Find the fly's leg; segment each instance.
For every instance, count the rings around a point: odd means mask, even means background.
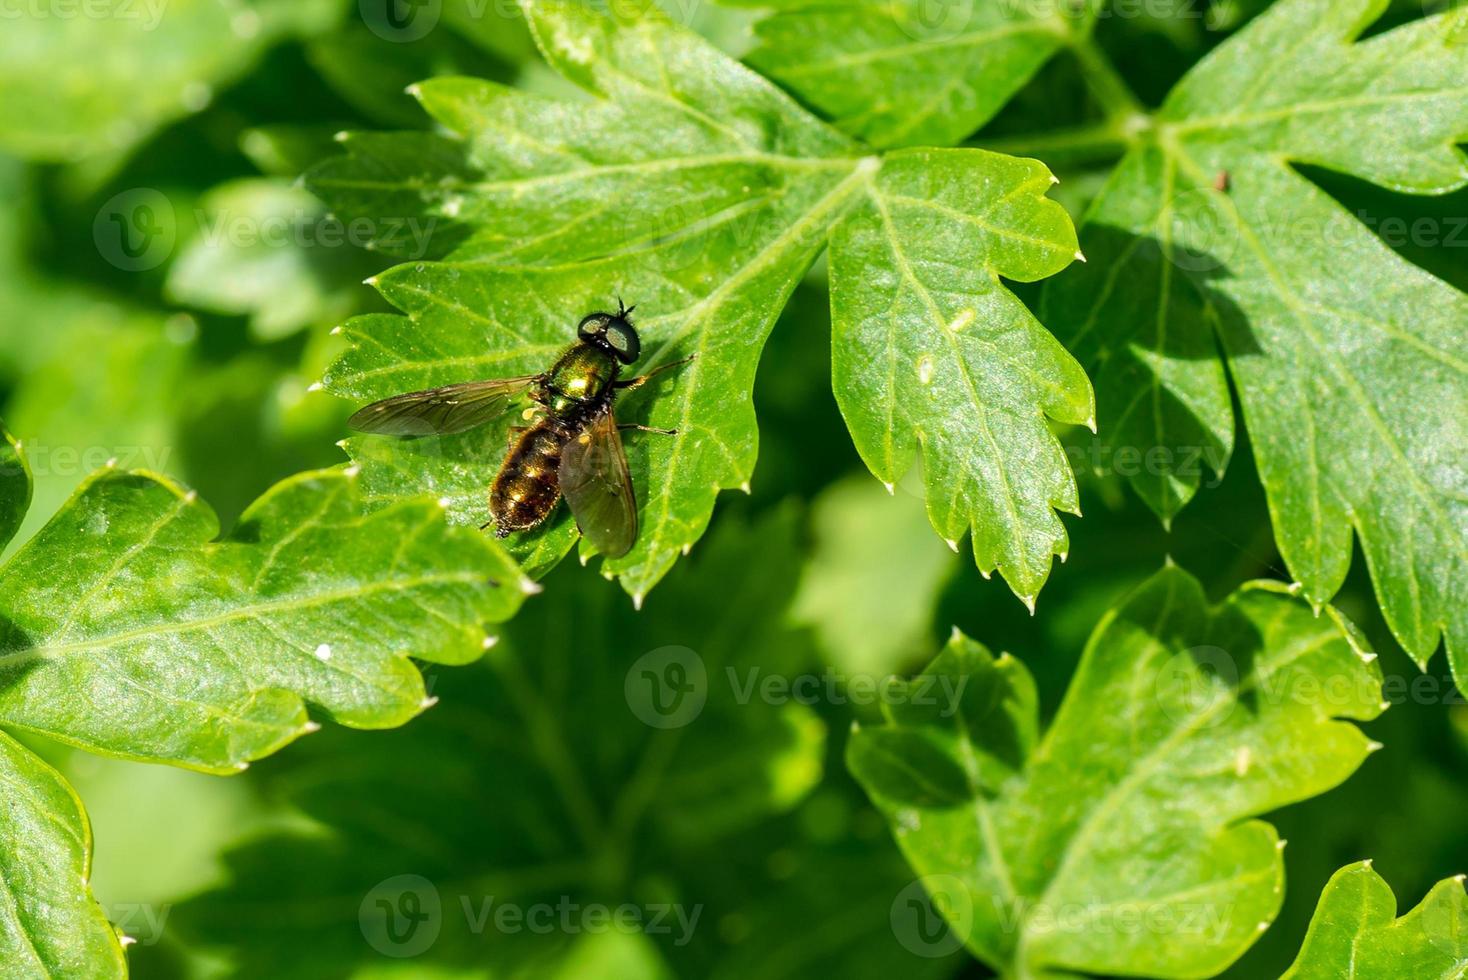
[[[691,362],[695,359],[697,355],[691,355],[683,359],[658,366],[642,376],[616,382],[614,386],[618,389],[626,391],[638,388],[659,374]]]
[[[622,381],[616,382],[614,387],[624,391],[629,391],[640,387],[659,374],[692,362],[697,355],[691,355],[685,358],[659,366],[641,376]],[[670,436],[678,434],[676,429],[662,429],[631,423],[618,424],[618,430],[632,430],[650,432]]]
[[[479,530],[484,531],[494,527],[495,531],[495,537],[501,539],[507,538],[511,532],[495,526],[495,522],[492,519],[479,526]],[[498,588],[498,583],[491,580],[491,585]]]

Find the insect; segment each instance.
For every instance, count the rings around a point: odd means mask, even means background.
[[[638,361],[642,347],[628,308],[619,301],[618,313],[594,312],[580,320],[576,340],[545,373],[510,378],[473,381],[395,396],[366,406],[350,417],[349,426],[363,432],[404,436],[459,433],[494,420],[522,393],[534,403],[523,415],[533,425],[511,427],[511,445],[489,492],[489,523],[499,538],[543,524],[564,494],[582,534],[606,557],[618,557],[630,551],[638,531],[636,505],[619,431],[627,428],[675,436],[677,431],[617,423],[612,406],[617,393],[637,388],[660,373],[691,361],[692,357],[665,364],[641,376],[619,381],[621,369]]]

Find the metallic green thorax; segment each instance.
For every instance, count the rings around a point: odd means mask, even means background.
[[[582,343],[571,347],[553,366],[546,379],[544,391],[546,406],[554,417],[562,417],[575,414],[604,400],[620,371],[620,364],[611,354],[589,344]]]

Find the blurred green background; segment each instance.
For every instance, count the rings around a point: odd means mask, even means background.
[[[876,675],[919,668],[955,624],[990,647],[1019,655],[1036,675],[1047,712],[1057,707],[1088,632],[1110,603],[1172,556],[1220,598],[1251,577],[1284,577],[1246,446],[1221,485],[1204,491],[1167,532],[1113,476],[1082,473],[1084,520],[1068,520],[1073,542],[1031,616],[1000,582],[988,582],[929,531],[913,477],[892,497],[860,467],[829,392],[826,288],[818,266],[787,309],[759,369],[761,456],[751,496],[726,495],[709,538],[635,616],[622,592],[570,562],[511,627],[493,662],[433,676],[442,705],[401,732],[327,731],[231,780],[103,759],[47,744],[35,746],[72,781],[92,816],[97,898],[132,937],[136,976],[798,976],[985,976],[966,956],[917,956],[891,926],[892,906],[912,877],[840,761],[845,732],[863,709],[835,698],[763,712],[713,705],[677,739],[659,738],[627,713],[620,683],[628,662],[670,645],[786,673]],[[38,489],[23,541],[89,472],[109,460],[178,475],[210,501],[226,525],[273,481],[302,469],[339,464],[346,406],[310,388],[336,350],[330,329],[351,315],[383,307],[362,279],[390,263],[361,248],[295,181],[343,129],[419,128],[426,123],[403,86],[434,74],[471,74],[531,88],[554,89],[510,3],[443,0],[434,27],[415,37],[374,4],[331,0],[106,0],[104,16],[62,15],[82,8],[41,1],[8,5],[0,47],[0,413],[28,450]],[[1230,976],[1272,976],[1292,960],[1320,890],[1336,867],[1370,856],[1405,904],[1468,863],[1468,711],[1435,660],[1429,689],[1383,626],[1360,561],[1336,603],[1369,634],[1404,703],[1368,728],[1387,747],[1340,790],[1272,816],[1289,844],[1285,913]],[[1197,58],[1265,4],[1160,4],[1161,15],[1103,20],[1099,37],[1137,92],[1155,102]],[[585,902],[700,907],[689,941],[672,934],[475,934],[458,910],[460,896],[532,903],[570,894]],[[431,880],[445,906],[443,936],[420,958],[384,957],[358,926],[360,908],[380,882],[409,871]],[[1043,70],[980,139],[1018,152],[1050,126],[1085,120],[1092,111],[1074,65],[1062,58]],[[1415,200],[1312,171],[1329,194],[1376,217],[1468,214],[1468,195]],[[736,56],[748,46],[754,12],[669,0],[667,7]],[[1059,196],[1077,219],[1112,161],[1055,159]],[[1468,247],[1402,247],[1406,257],[1468,290]],[[591,840],[575,815],[582,797],[627,816],[614,832]]]

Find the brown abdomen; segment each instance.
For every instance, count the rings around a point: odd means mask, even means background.
[[[526,431],[507,456],[490,490],[490,514],[499,537],[505,537],[511,532],[536,527],[548,517],[561,497],[558,476],[562,447],[567,437],[566,432],[551,420],[543,420]]]

